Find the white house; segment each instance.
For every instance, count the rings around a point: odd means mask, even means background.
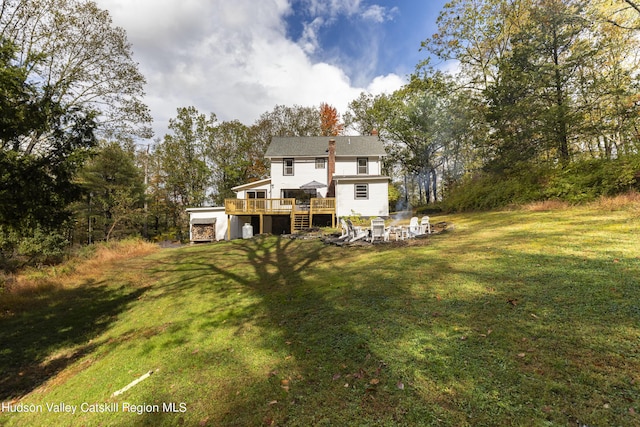
[[[386,154],[381,141],[375,136],[337,136],[333,137],[275,137],[264,155],[271,163],[271,177],[236,187],[237,199],[226,199],[224,210],[227,220],[224,227],[229,240],[242,235],[243,224],[251,224],[255,233],[286,234],[315,225],[335,227],[337,217],[357,215],[368,217],[388,216],[388,190],[389,178],[382,175],[382,160]],[[190,212],[192,222],[205,222],[202,217],[207,215],[202,209],[216,209],[217,234],[223,227],[220,220],[221,208],[200,208]],[[209,216],[214,217],[212,210]]]

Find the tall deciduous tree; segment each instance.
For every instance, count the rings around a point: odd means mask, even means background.
[[[447,61],[453,60],[459,63],[461,72],[460,78],[468,88],[481,92],[497,79],[498,60],[509,50],[510,36],[514,26],[520,18],[521,10],[517,7],[518,1],[513,2],[506,0],[454,0],[446,3],[437,20],[438,31],[422,43],[422,48],[431,52],[441,59]]]
[[[344,115],[345,128],[350,129],[348,128],[354,129],[359,135],[372,135],[381,128],[380,117],[376,116],[374,108],[375,97],[371,93],[362,92],[357,98],[349,103],[348,108]]]
[[[208,152],[212,167],[213,177],[212,185],[214,190],[213,199],[216,204],[220,205],[224,204],[224,199],[234,197],[233,187],[257,179],[254,162],[259,160],[254,157],[256,153],[252,149],[252,144],[250,128],[237,121],[221,122],[211,134],[211,138],[208,142]]]
[[[336,136],[342,133],[344,126],[340,121],[340,116],[336,108],[326,103],[321,103],[319,108],[320,124],[320,136]]]
[[[159,159],[161,179],[170,214],[172,225],[180,230],[185,207],[191,207],[202,206],[206,200],[206,194],[211,182],[211,170],[207,162],[207,142],[210,138],[217,121],[216,117],[213,113],[209,117],[198,112],[195,107],[177,108],[177,117],[169,120],[169,128],[173,133],[165,135],[164,139],[155,148],[155,154]]]
[[[581,122],[580,109],[576,101],[576,96],[579,77],[578,70],[589,65],[595,53],[586,39],[590,24],[584,15],[584,2],[561,0],[532,0],[529,7],[528,20],[520,24],[518,31],[511,38],[512,49],[500,59],[499,78],[486,90],[492,107],[488,116],[498,131],[499,156],[506,162],[536,160],[538,154],[543,153],[550,159],[558,160],[564,164],[568,162],[580,132]]]
[[[317,136],[321,133],[320,125],[320,121],[318,109],[310,107],[304,107],[297,105],[290,107],[282,105],[276,105],[272,111],[262,114],[256,123],[260,126],[270,130],[265,132],[272,137]]]
[[[19,234],[28,233],[40,227],[46,230],[57,230],[69,216],[68,204],[79,196],[79,188],[74,182],[74,176],[95,141],[93,133],[95,126],[93,114],[77,109],[65,109],[51,99],[47,91],[42,91],[33,83],[28,80],[24,65],[16,65],[14,48],[10,43],[2,42],[0,61],[0,92],[3,96],[0,102],[3,126],[0,136],[0,224],[13,229]],[[45,134],[46,149],[25,154],[21,143],[35,133]]]
[[[0,39],[13,43],[18,49],[17,62],[25,67],[29,81],[38,82],[43,90],[50,96],[53,103],[67,110],[97,111],[96,121],[101,132],[105,135],[114,138],[151,137],[150,125],[151,119],[147,107],[142,101],[145,81],[132,57],[132,51],[124,30],[114,26],[107,11],[99,9],[93,1],[73,0],[3,0],[0,10]],[[35,133],[22,148],[28,153],[33,152],[37,145],[46,146],[40,138],[41,134]]]

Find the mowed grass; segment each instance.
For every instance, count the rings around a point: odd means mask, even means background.
[[[628,202],[581,207],[537,206],[522,210],[446,216],[431,219],[454,224],[454,230],[410,243],[341,248],[315,241],[293,240],[274,236],[164,250],[144,257],[107,262],[87,280],[39,296],[32,310],[11,312],[0,317],[0,400],[42,406],[43,413],[0,413],[0,424],[37,426],[222,425],[436,425],[440,426],[519,425],[533,426],[586,424],[592,426],[640,426],[640,202]],[[46,405],[62,402],[78,406],[76,414],[51,413]],[[81,404],[87,405],[118,403],[116,412],[82,412]],[[116,398],[111,395],[150,370],[155,373]]]

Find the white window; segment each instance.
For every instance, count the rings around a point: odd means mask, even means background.
[[[316,158],[315,163],[315,169],[325,169],[325,159],[323,158]]]
[[[368,174],[368,159],[366,158],[359,158],[357,159],[358,167],[357,174]]]
[[[247,198],[252,199],[258,198],[259,199],[265,199],[266,197],[266,190],[248,190],[246,193]]]
[[[355,199],[357,200],[361,200],[368,199],[368,184],[355,184],[354,189],[355,187]]]
[[[289,159],[284,159],[283,163],[284,167],[283,174],[285,176],[293,176],[294,174],[294,159],[288,158]]]

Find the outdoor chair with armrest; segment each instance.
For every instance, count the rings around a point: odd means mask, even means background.
[[[430,220],[429,216],[423,216],[420,223],[420,234],[431,234],[431,229]]]
[[[370,238],[372,243],[377,240],[389,241],[390,230],[385,228],[385,222],[383,218],[378,218],[371,219],[371,232]]]

